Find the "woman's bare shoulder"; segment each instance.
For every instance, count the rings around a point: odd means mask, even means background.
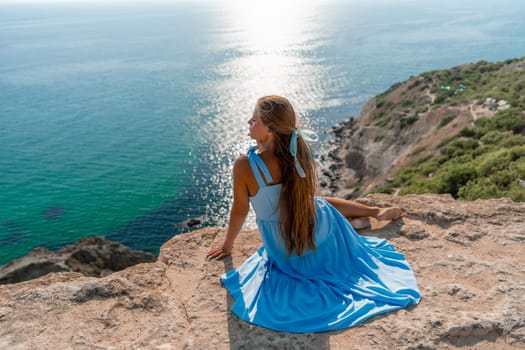
[[[237,157],[234,163],[234,173],[240,175],[244,175],[248,173],[250,169],[250,165],[249,160],[247,155],[242,155],[238,157]]]
[[[237,157],[234,162],[234,166],[249,166],[249,162],[248,155],[241,155]]]

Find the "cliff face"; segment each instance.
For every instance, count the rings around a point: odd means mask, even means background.
[[[53,273],[32,281],[0,286],[0,349],[134,349],[248,349],[257,348],[270,349],[293,348],[318,349],[449,349],[471,347],[478,349],[525,348],[525,205],[503,199],[468,202],[456,201],[445,195],[390,196],[375,194],[362,200],[378,206],[399,205],[405,209],[406,216],[396,222],[386,223],[373,222],[372,228],[361,233],[387,238],[400,251],[404,253],[414,269],[423,297],[418,307],[388,314],[372,319],[361,326],[342,331],[316,334],[292,334],[275,332],[245,323],[228,311],[233,301],[219,282],[220,275],[243,261],[261,245],[257,231],[245,231],[240,234],[232,256],[220,261],[206,261],[204,257],[208,247],[221,243],[225,233],[223,229],[204,229],[175,237],[163,246],[157,262],[140,264],[101,278],[86,277],[78,273],[65,272]]]
[[[330,169],[325,169],[327,188],[324,193],[350,198],[357,198],[388,181],[394,172],[412,163],[423,156],[439,154],[441,142],[455,135],[462,129],[471,125],[479,116],[492,116],[494,111],[473,101],[454,106],[443,105],[430,109],[433,100],[436,96],[427,92],[414,91],[410,93],[408,88],[418,78],[413,78],[395,88],[387,94],[388,101],[398,107],[409,93],[414,101],[414,105],[425,106],[429,109],[418,114],[417,119],[409,119],[414,117],[414,108],[407,108],[406,112],[395,110],[387,125],[380,124],[386,119],[376,117],[383,111],[378,111],[376,99],[371,100],[361,109],[360,117],[353,119],[334,128],[333,132],[336,138],[332,149],[326,157],[332,165]],[[454,121],[441,127],[440,122],[444,116],[454,116]],[[409,125],[404,125],[402,120],[414,121]]]
[[[333,128],[333,147],[322,158],[327,165],[323,171],[322,182],[324,194],[350,198],[357,198],[391,182],[395,172],[410,165],[422,165],[425,161],[439,156],[446,152],[448,143],[469,128],[475,133],[474,124],[481,119],[493,117],[496,113],[506,111],[515,116],[515,133],[524,134],[523,120],[525,120],[525,98],[522,92],[525,87],[525,58],[502,63],[489,64],[482,62],[460,66],[440,71],[425,73],[393,86],[364,105],[358,116]],[[488,140],[471,140],[478,146],[489,144]],[[495,128],[502,132],[507,130],[502,124]],[[524,141],[521,137],[514,145],[522,145]],[[427,174],[430,179],[434,175],[433,171]]]

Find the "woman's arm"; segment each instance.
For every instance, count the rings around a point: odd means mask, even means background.
[[[206,255],[207,259],[219,259],[230,254],[233,247],[233,244],[243,225],[249,211],[249,195],[246,178],[251,171],[248,160],[246,156],[238,157],[234,164],[233,175],[233,201],[230,213],[230,218],[225,241],[221,247],[212,247]]]

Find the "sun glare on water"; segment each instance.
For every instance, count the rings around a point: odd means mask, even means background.
[[[314,81],[319,74],[317,70],[318,66],[309,54],[313,46],[319,42],[315,18],[316,14],[315,1],[271,0],[243,1],[233,0],[225,3],[225,18],[230,29],[227,41],[229,46],[242,53],[218,68],[219,72],[230,77],[226,83],[234,86],[227,86],[228,92],[234,87],[244,92],[242,98],[253,102],[255,98],[267,93],[281,93],[291,97],[305,95],[304,87]]]
[[[303,19],[312,13],[312,2],[288,1],[271,0],[247,1],[228,1],[228,11],[239,29],[244,34],[245,38],[251,49],[266,52],[287,49],[297,38],[303,31]]]
[[[226,29],[220,37],[220,49],[228,52],[229,56],[224,62],[216,66],[214,74],[223,77],[218,84],[210,86],[209,96],[216,96],[216,100],[211,103],[216,112],[212,118],[213,126],[210,130],[217,130],[217,126],[221,126],[225,129],[218,135],[227,135],[219,143],[223,149],[228,148],[237,152],[247,146],[235,136],[237,132],[246,133],[246,122],[252,112],[256,98],[269,94],[279,94],[287,97],[302,110],[315,109],[324,96],[323,90],[319,83],[325,74],[323,68],[311,54],[315,45],[319,43],[316,16],[316,9],[314,1],[270,0],[247,1],[231,0],[223,3],[223,17]]]
[[[231,163],[239,154],[243,154],[254,141],[247,137],[248,127],[247,122],[251,115],[257,98],[269,94],[282,95],[290,99],[300,114],[317,109],[324,101],[326,93],[324,85],[326,70],[313,53],[320,41],[316,5],[313,1],[259,0],[261,1],[227,1],[221,4],[222,8],[221,13],[224,25],[215,43],[217,50],[225,53],[226,60],[214,67],[212,75],[222,77],[209,85],[206,95],[212,99],[202,113],[209,116],[206,125],[200,129],[201,136],[213,144],[210,150],[208,164],[217,163],[213,166],[219,174],[217,186],[223,193],[221,198],[231,198]],[[304,125],[308,126],[309,122],[308,117],[303,117]],[[253,217],[247,221],[254,223]]]

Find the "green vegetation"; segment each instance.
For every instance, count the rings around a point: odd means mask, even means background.
[[[446,140],[441,155],[435,157],[425,156],[415,161],[412,165],[394,174],[394,181],[384,185],[375,191],[390,193],[394,187],[401,188],[400,194],[419,193],[449,193],[456,198],[470,200],[481,198],[509,197],[515,201],[525,201],[525,188],[520,183],[520,179],[525,181],[525,114],[519,108],[511,108],[503,111],[499,111],[491,118],[481,118],[476,121],[474,127],[462,130],[456,137]]]
[[[493,63],[482,61],[473,64],[452,68],[452,69],[428,72],[423,74],[426,79],[433,82],[430,92],[436,94],[434,104],[438,105],[446,103],[455,104],[465,101],[472,101],[476,100],[481,104],[487,98],[493,98],[497,100],[505,100],[512,106],[518,108],[525,109],[525,78],[524,80],[525,72],[522,70],[510,70],[506,72],[499,70],[506,64],[510,64],[521,59],[514,59],[503,62]]]
[[[388,101],[383,97],[385,96],[377,96],[376,99],[376,107],[377,109],[385,107],[386,108],[393,106],[393,102],[389,101]]]
[[[424,85],[420,87],[419,90],[420,92],[423,91],[427,90],[429,87],[428,85]]]
[[[402,129],[414,123],[418,120],[418,117],[416,116],[407,116],[409,117],[404,117],[400,119],[400,128]]]
[[[390,124],[391,120],[391,118],[389,117],[385,117],[387,118],[382,119],[375,124],[375,125],[380,127],[384,127]]]
[[[409,90],[414,88],[415,87],[419,86],[422,82],[422,80],[418,79],[415,80],[415,81],[411,83],[408,87]]]
[[[520,58],[493,63],[482,61],[449,69],[427,72],[401,83],[396,83],[386,91],[376,96],[376,109],[372,117],[375,126],[387,129],[374,138],[374,142],[380,142],[391,133],[400,133],[404,129],[417,122],[423,113],[446,110],[454,106],[460,106],[474,103],[478,105],[487,104],[496,114],[492,117],[477,119],[474,125],[462,129],[455,135],[442,139],[436,149],[417,148],[411,155],[415,159],[411,165],[394,174],[392,180],[375,190],[377,192],[391,193],[395,189],[400,189],[400,194],[419,193],[449,193],[456,198],[471,200],[479,198],[509,197],[516,201],[525,201],[525,70],[518,66],[519,61],[523,62],[525,58]],[[443,116],[436,126],[437,130],[453,122],[459,114],[459,108],[453,108],[453,112],[444,112]]]
[[[384,111],[380,111],[373,114],[375,115],[371,116],[373,117],[371,118],[375,120],[380,119],[385,116],[385,112]]]
[[[374,142],[379,142],[383,140],[385,136],[385,134],[381,134],[376,136],[375,135]]]
[[[429,106],[427,105],[420,105],[422,106],[417,106],[416,109],[415,113],[417,114],[422,113],[424,113],[428,111],[429,110]]]
[[[428,154],[430,155],[423,156],[417,159],[414,163],[415,166],[416,164],[416,166],[421,164],[432,158],[432,155]]]
[[[441,128],[449,123],[458,116],[456,115],[458,114],[450,114],[441,119],[439,123],[438,124],[438,129]]]
[[[422,146],[421,146],[417,148],[411,153],[411,156],[414,156],[426,150],[426,147]]]
[[[410,100],[406,100],[406,99],[402,101],[401,101],[400,105],[402,106],[400,107],[409,107],[414,105],[414,102]]]
[[[99,257],[97,257],[96,260],[93,261],[89,264],[91,268],[92,268],[94,273],[99,274],[104,267],[104,261]]]

